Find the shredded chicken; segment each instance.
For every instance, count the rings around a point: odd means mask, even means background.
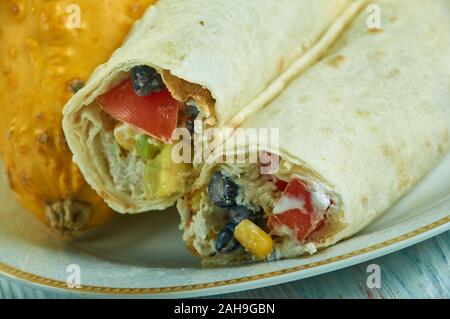
[[[115,185],[120,192],[129,193],[133,199],[144,199],[145,197],[143,178],[145,163],[138,155],[136,150],[134,149],[124,152],[114,137],[113,133],[109,131],[102,131],[100,135],[103,153],[108,162],[110,173]]]

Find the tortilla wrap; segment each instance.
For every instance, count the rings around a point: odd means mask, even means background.
[[[86,180],[112,208],[121,213],[134,213],[164,209],[171,205],[187,191],[191,174],[186,172],[178,176],[178,191],[167,195],[149,199],[145,195],[142,177],[146,165],[135,156],[120,157],[120,147],[114,139],[110,119],[106,118],[95,100],[125,80],[133,67],[146,65],[160,73],[173,98],[182,103],[192,99],[199,105],[209,126],[221,126],[227,124],[238,113],[250,105],[248,115],[255,112],[285,88],[287,82],[302,71],[329,47],[362,5],[363,1],[341,0],[290,0],[270,1],[250,0],[246,1],[230,0],[161,0],[148,10],[142,20],[138,22],[121,48],[116,51],[108,62],[98,68],[84,88],[77,93],[65,107],[63,125],[67,141]],[[242,116],[233,122],[237,126],[246,116]]]
[[[358,232],[390,207],[437,164],[449,150],[450,112],[450,32],[450,0],[437,0],[428,2],[425,11],[421,0],[384,0],[375,2],[381,9],[382,24],[380,29],[367,29],[367,12],[362,12],[323,60],[312,67],[290,85],[283,93],[257,114],[244,121],[241,128],[279,128],[279,149],[274,149],[268,144],[251,145],[247,142],[238,143],[233,154],[248,153],[250,148],[276,153],[282,158],[276,177],[287,181],[297,178],[311,185],[319,185],[332,200],[337,208],[326,224],[303,242],[294,242],[287,236],[275,240],[273,252],[266,259],[276,259],[299,256],[331,245]],[[214,172],[222,170],[240,186],[249,201],[259,200],[272,190],[254,168],[258,164],[217,164],[218,155],[203,167],[199,178],[186,198],[179,201],[178,206],[181,214],[185,240],[190,250],[204,258],[206,265],[223,265],[256,259],[242,248],[228,254],[218,254],[215,243],[225,212],[212,207],[206,188]],[[192,209],[192,200],[200,192],[199,210]]]

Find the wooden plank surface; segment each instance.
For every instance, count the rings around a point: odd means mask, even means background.
[[[366,298],[374,299],[383,298],[450,298],[450,231],[416,245],[380,258],[358,265],[327,274],[286,284],[249,291],[217,296],[211,298],[247,298],[251,299],[262,298]],[[381,267],[381,288],[368,289],[366,282],[368,277],[367,266],[375,263]]]

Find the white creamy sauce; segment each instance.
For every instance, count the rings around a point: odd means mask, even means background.
[[[300,198],[296,198],[288,196],[282,196],[280,200],[276,204],[273,210],[273,214],[278,214],[294,209],[298,209],[306,213],[305,210],[305,204],[304,200]],[[312,203],[314,208],[314,212],[319,214],[325,212],[330,205],[331,205],[331,201],[329,197],[325,193],[318,191],[312,191],[311,194]]]
[[[300,210],[303,214],[307,214],[312,213],[312,222],[315,226],[323,220],[327,211],[331,204],[331,199],[325,192],[321,191],[321,187],[315,187],[316,190],[309,190],[313,207],[313,212],[307,212],[305,205],[305,200],[301,198],[297,198],[289,196],[282,196],[276,204],[272,213],[274,215],[283,213],[290,210],[296,209]],[[285,244],[277,248],[283,251],[298,251],[298,249],[305,249],[305,251],[310,252],[314,250],[307,246],[309,244],[299,242],[297,238],[297,229],[292,229],[282,224],[275,224],[272,230],[272,233],[286,238]]]
[[[287,196],[282,196],[275,206],[272,213],[275,214],[279,214],[290,210],[297,209],[302,210],[300,211],[305,211],[305,203],[303,199],[299,198],[295,198]]]
[[[329,197],[326,194],[319,191],[315,191],[311,193],[312,202],[315,209],[315,211],[322,212],[326,211],[329,206],[331,205],[331,201]]]

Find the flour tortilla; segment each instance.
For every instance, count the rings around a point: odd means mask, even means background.
[[[242,124],[242,128],[278,128],[280,133],[280,147],[277,153],[296,171],[298,176],[324,185],[337,195],[341,208],[339,220],[314,239],[315,250],[329,246],[356,233],[383,213],[408,191],[441,160],[450,148],[449,134],[450,128],[450,25],[450,0],[435,0],[428,2],[425,9],[422,0],[385,0],[375,2],[380,6],[382,15],[382,28],[377,30],[369,30],[367,26],[367,13],[361,13],[350,28],[323,60],[311,68],[290,85],[282,94],[260,112],[249,118]],[[201,221],[190,215],[186,204],[181,200],[178,206],[185,222],[182,226],[190,236],[184,236],[187,242],[210,240],[207,233],[195,233],[195,229],[202,229]],[[207,265],[222,265],[244,260],[240,254],[232,256],[204,257]],[[203,167],[199,180],[194,184],[194,189],[201,189],[208,181],[218,164],[208,164]],[[235,153],[245,152],[249,145],[242,143]],[[269,146],[261,144],[259,150],[276,151]]]
[[[133,66],[148,65],[162,73],[171,93],[176,97],[186,96],[183,87],[173,81],[173,76],[208,92],[202,98],[207,106],[214,104],[211,114],[215,114],[217,127],[229,123],[235,115],[249,107],[247,114],[254,113],[274,96],[284,89],[287,82],[323,53],[339,34],[361,6],[364,1],[342,0],[282,0],[272,1],[250,0],[161,0],[154,6],[150,7],[142,20],[137,23],[123,46],[115,52],[109,61],[98,68],[84,88],[77,93],[65,107],[63,125],[68,143],[74,155],[74,159],[88,182],[112,208],[121,213],[136,213],[165,208],[173,204],[182,194],[150,200],[137,196],[131,191],[118,188],[109,171],[109,165],[102,151],[100,136],[107,129],[98,106],[92,104],[95,99],[122,81]],[[247,116],[242,116],[232,123],[237,126]],[[261,96],[266,90],[270,91]]]

